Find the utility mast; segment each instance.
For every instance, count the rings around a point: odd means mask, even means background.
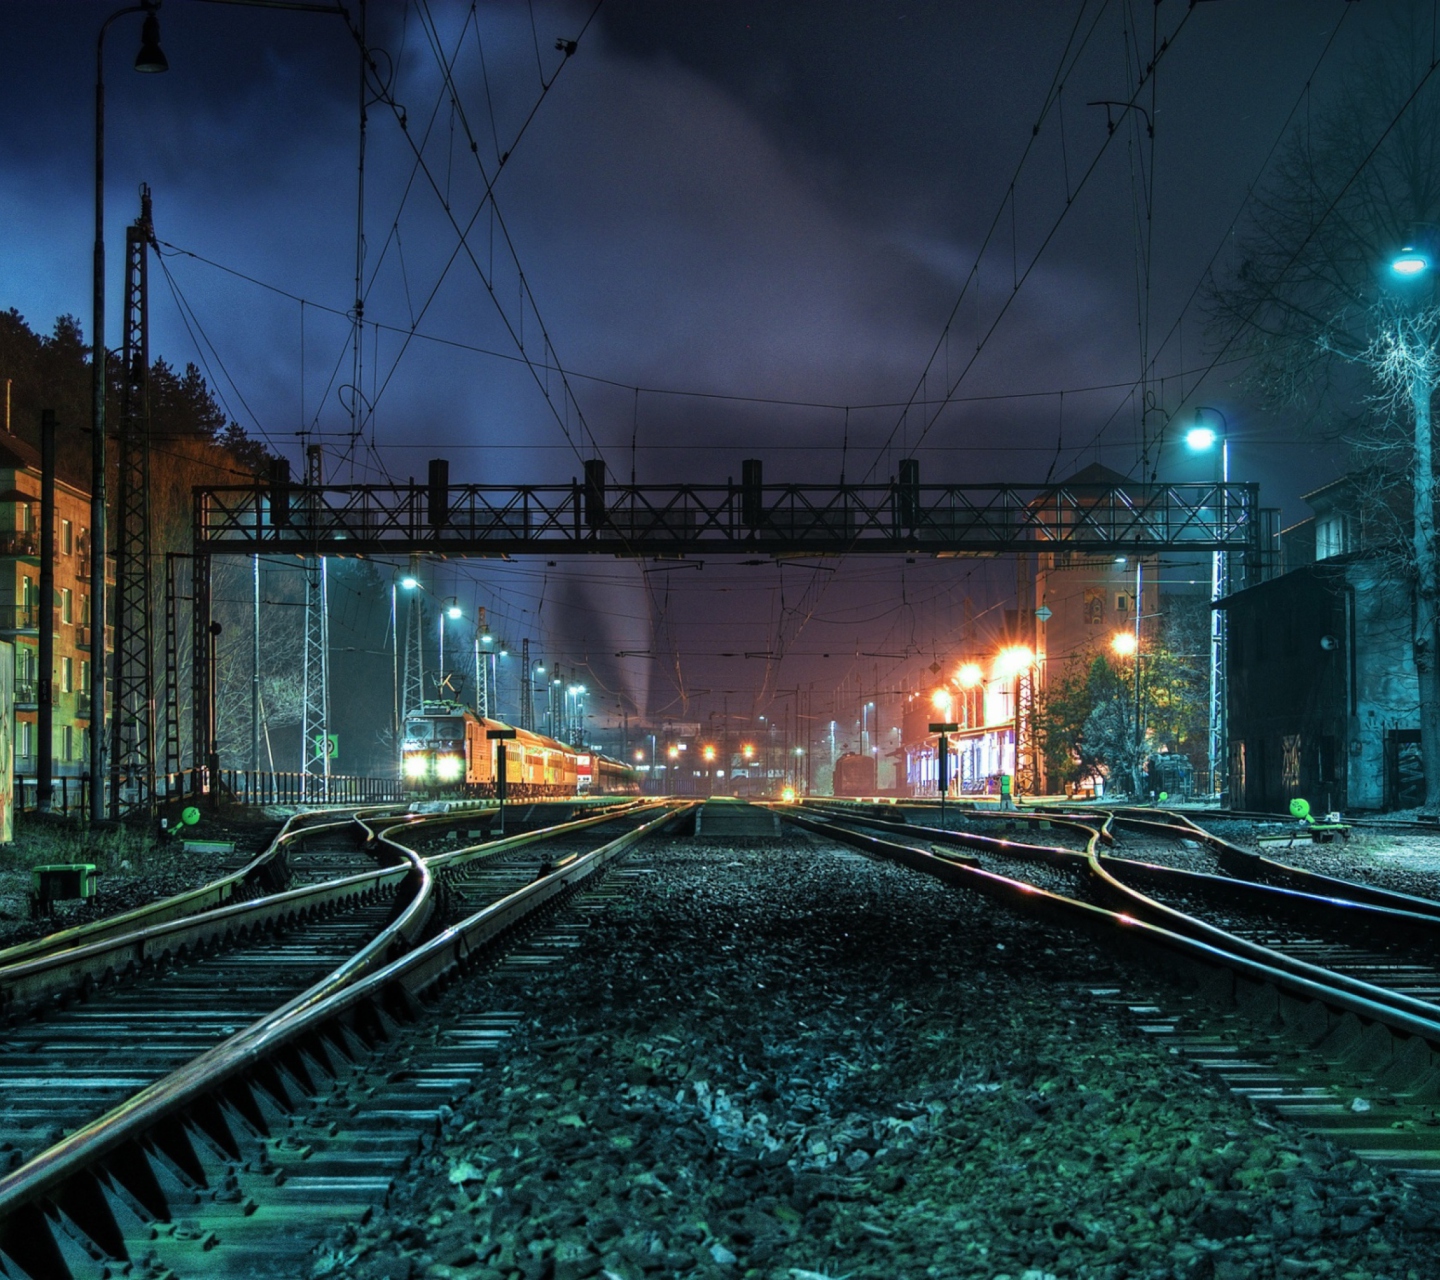
[[[331,739],[329,729],[328,670],[328,588],[327,559],[322,556],[309,556],[306,561],[304,680],[302,700],[302,773],[306,775],[306,796],[313,799],[328,800],[331,754]],[[323,485],[322,450],[318,444],[307,446],[306,482],[313,492]]]
[[[115,529],[116,581],[114,596],[114,678],[109,811],[112,817],[153,811],[155,800],[155,710],[151,624],[148,306],[147,250],[154,238],[149,187],[141,185],[141,215],[126,231],[126,274],[117,506]],[[103,556],[106,549],[91,539],[85,554]],[[92,599],[87,623],[93,627],[97,614]],[[103,653],[104,635],[93,651]]]
[[[522,729],[534,731],[533,678],[530,662],[530,641],[525,637],[522,641],[521,665],[522,683],[519,712],[520,722]]]
[[[424,609],[418,585],[410,594],[406,613],[401,708],[401,729],[410,716],[423,710],[424,698]],[[418,583],[418,559],[412,557],[410,577]]]

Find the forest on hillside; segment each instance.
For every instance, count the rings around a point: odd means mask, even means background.
[[[150,365],[152,624],[158,710],[170,696],[179,710],[183,765],[190,762],[190,731],[188,570],[181,572],[180,679],[174,693],[166,688],[164,655],[166,554],[190,552],[193,486],[247,483],[266,474],[272,453],[228,416],[193,362],[180,371],[161,357]],[[300,733],[303,683],[304,575],[297,559],[262,557],[260,567],[260,714],[258,726],[251,715],[254,639],[254,566],[250,560],[232,557],[215,561],[212,595],[213,617],[221,624],[217,713],[222,768],[249,768],[257,738],[260,769],[298,770],[303,760]],[[50,408],[57,416],[57,469],[61,480],[89,492],[91,471],[91,369],[86,335],[75,317],[59,316],[49,334],[36,331],[16,309],[0,312],[0,383],[7,415],[0,427],[38,450],[41,411]],[[333,689],[389,687],[388,578],[368,562],[330,560],[332,729],[342,738],[338,773],[386,773],[393,766],[388,697],[372,703],[334,698]],[[106,424],[118,424],[120,411],[119,361],[111,354]],[[112,499],[117,482],[117,448],[113,441],[108,450]]]

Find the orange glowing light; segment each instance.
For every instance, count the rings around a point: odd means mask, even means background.
[[[716,755],[716,750],[714,746],[708,745],[703,748],[703,757],[707,762],[715,760]]]
[[[1137,647],[1136,636],[1131,632],[1116,632],[1111,641],[1111,647],[1116,654],[1122,656],[1130,656],[1136,653]]]
[[[1011,677],[1019,675],[1034,663],[1034,652],[1026,646],[1011,646],[1001,651],[997,658],[996,665],[997,673],[1003,677]]]
[[[973,688],[983,680],[983,671],[980,665],[974,662],[967,662],[961,666],[957,674],[956,679],[962,688]]]
[[[932,695],[932,704],[936,710],[948,713],[952,703],[952,699],[950,693],[944,689],[936,689]]]

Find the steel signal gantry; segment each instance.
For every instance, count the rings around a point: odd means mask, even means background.
[[[349,485],[294,484],[282,462],[266,484],[196,488],[194,516],[194,625],[199,636],[209,624],[210,558],[235,554],[492,556],[594,554],[621,556],[918,554],[952,556],[1037,552],[1112,555],[1224,551],[1235,555],[1247,582],[1260,580],[1277,521],[1259,506],[1258,485],[1245,483],[991,484],[920,485],[918,462],[902,459],[898,482],[853,485],[763,484],[761,462],[750,459],[742,467],[742,482],[707,485],[608,485],[601,461],[586,463],[584,480],[558,485],[449,485],[448,463],[434,460],[425,484]],[[196,709],[210,704],[212,673],[198,646],[192,674]],[[197,715],[196,761],[203,765],[211,746]]]

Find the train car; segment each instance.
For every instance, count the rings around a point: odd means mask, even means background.
[[[591,756],[592,764],[590,794],[617,795],[640,795],[640,775],[633,767],[621,761],[599,754]]]
[[[481,717],[458,703],[429,702],[406,718],[402,743],[402,772],[407,785],[415,791],[433,795],[494,796],[500,751],[505,752],[507,796],[515,800],[578,795],[580,753],[550,737]],[[486,736],[492,729],[515,733],[513,738],[491,739]]]

